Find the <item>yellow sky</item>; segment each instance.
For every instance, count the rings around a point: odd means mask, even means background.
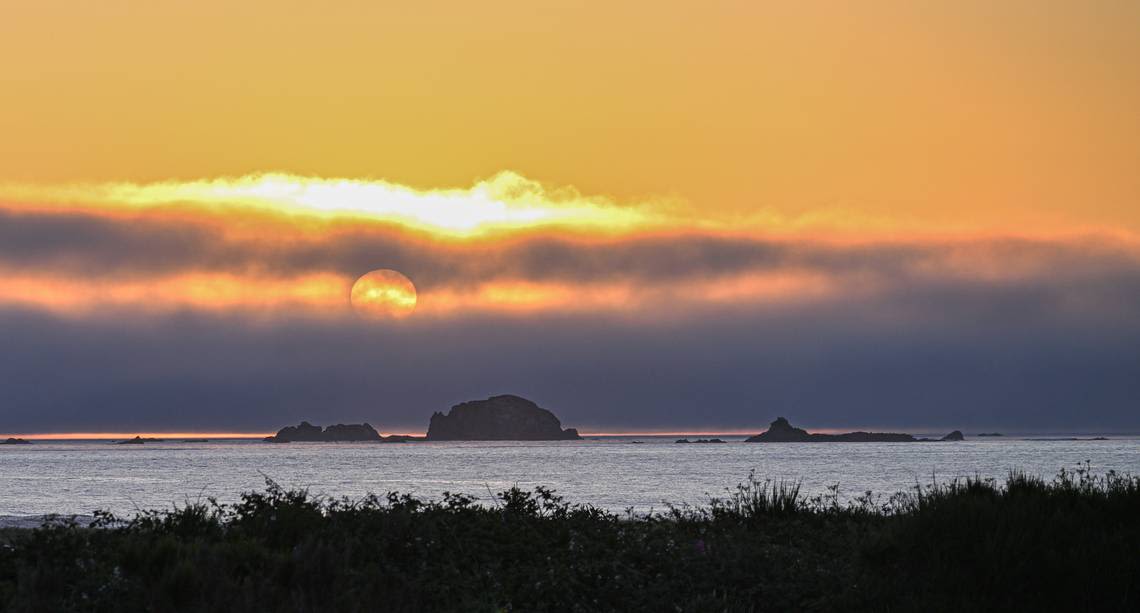
[[[834,217],[859,225],[979,226],[1002,229],[1095,227],[1140,231],[1140,4],[1131,0],[962,2],[883,1],[859,3],[761,2],[414,2],[90,2],[6,1],[0,10],[0,182],[61,184],[81,182],[191,180],[276,171],[319,177],[381,178],[419,188],[466,188],[503,170],[627,202],[640,202],[649,196],[675,198],[692,214],[726,222],[739,216]]]

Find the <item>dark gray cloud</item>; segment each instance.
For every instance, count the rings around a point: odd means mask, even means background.
[[[764,308],[718,307],[664,323],[640,323],[602,317],[473,318],[379,326],[364,323],[300,320],[262,323],[192,314],[150,318],[61,320],[31,312],[0,311],[0,431],[205,429],[271,429],[303,419],[319,422],[367,420],[387,430],[423,430],[431,413],[463,400],[507,392],[525,395],[556,411],[568,425],[592,429],[759,428],[778,415],[819,427],[876,426],[899,428],[1118,431],[1140,431],[1140,279],[1136,274],[1073,286],[1069,280],[1011,284],[985,284],[945,281],[906,285],[905,290],[839,303]]]
[[[205,227],[143,218],[117,219],[80,214],[17,213],[0,208],[0,264],[17,269],[46,269],[83,274],[105,274],[122,271],[151,272],[186,268],[206,257],[212,259],[224,254],[225,244]]]
[[[795,255],[788,246],[772,242],[718,239],[698,236],[649,238],[600,243],[545,236],[512,240],[504,244],[481,242],[433,242],[388,224],[331,224],[318,234],[280,240],[271,233],[263,239],[228,240],[211,224],[159,218],[115,219],[78,213],[56,214],[22,214],[0,211],[0,265],[82,275],[90,277],[153,275],[191,269],[234,271],[258,270],[282,273],[333,271],[353,275],[380,267],[395,268],[413,276],[422,287],[460,284],[502,277],[545,280],[600,280],[620,278],[682,278],[693,275],[723,274],[758,266],[777,267]]]
[[[191,269],[279,274],[330,271],[353,277],[376,268],[394,268],[412,277],[421,290],[472,284],[500,278],[547,282],[670,282],[734,275],[747,272],[802,271],[896,283],[945,274],[986,277],[992,274],[1056,275],[1077,278],[1140,270],[1135,248],[1104,237],[1057,241],[1018,239],[981,239],[973,241],[889,241],[852,245],[835,245],[817,241],[762,239],[691,234],[584,241],[558,235],[534,235],[498,242],[435,242],[387,224],[331,223],[311,234],[278,236],[268,231],[263,239],[228,240],[210,223],[158,217],[115,219],[79,213],[55,214],[11,213],[0,210],[0,268],[100,277],[143,277]]]

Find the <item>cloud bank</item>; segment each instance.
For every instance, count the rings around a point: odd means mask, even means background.
[[[651,202],[623,204],[548,187],[508,173],[466,189],[420,192],[394,184],[313,180],[292,186],[285,177],[135,186],[0,190],[0,332],[5,340],[0,373],[0,431],[270,430],[290,421],[368,420],[388,431],[421,431],[429,414],[463,400],[505,392],[526,394],[586,430],[758,429],[779,413],[822,427],[859,426],[1114,430],[1140,429],[1140,248],[1132,237],[1115,232],[1030,236],[1016,232],[963,235],[800,232],[792,235],[715,220],[694,225]],[[415,316],[399,322],[364,321],[354,315],[346,298],[355,278],[378,267],[399,270],[414,280],[421,299]]]

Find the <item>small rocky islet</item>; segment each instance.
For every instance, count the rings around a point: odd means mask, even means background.
[[[336,424],[322,428],[303,420],[299,425],[282,428],[277,434],[264,438],[266,442],[280,443],[303,442],[381,442],[396,443],[421,438],[400,435],[382,436],[369,423],[357,424]]]
[[[298,425],[283,428],[274,436],[266,437],[264,441],[278,443],[303,442],[381,442],[396,443],[422,441],[524,440],[528,441],[581,440],[577,430],[572,428],[562,429],[560,420],[550,411],[525,398],[513,395],[501,395],[482,400],[466,402],[453,406],[447,414],[437,412],[432,415],[427,434],[423,437],[403,435],[382,436],[369,424],[339,424],[322,428],[305,421]]]
[[[576,428],[562,428],[561,422],[553,412],[519,396],[507,394],[453,405],[448,413],[436,412],[431,416],[426,436],[395,435],[383,436],[370,424],[337,424],[322,428],[305,420],[296,426],[288,426],[263,440],[276,443],[307,442],[367,442],[398,443],[424,441],[545,441],[582,440]],[[853,432],[836,434],[814,433],[792,426],[786,418],[778,417],[765,432],[744,439],[750,443],[795,442],[949,442],[965,440],[961,431],[956,430],[938,439],[920,438],[905,433]],[[728,441],[717,438],[691,440],[685,438],[675,440],[676,444],[723,444]]]
[[[780,417],[771,423],[768,430],[744,440],[751,443],[816,442],[925,442],[942,441],[946,442],[961,441],[965,438],[961,431],[956,430],[939,439],[917,438],[912,435],[903,433],[882,433],[858,431],[854,432],[837,434],[810,433],[803,429],[792,426],[786,418]]]
[[[571,428],[562,429],[560,420],[550,411],[525,398],[513,395],[499,395],[483,400],[466,402],[453,406],[447,414],[437,412],[432,415],[426,437],[428,441],[485,440],[518,440],[537,441],[560,440],[581,440],[578,430]]]
[[[117,445],[141,445],[146,443],[163,442],[165,439],[158,438],[135,436],[134,438],[116,442]]]

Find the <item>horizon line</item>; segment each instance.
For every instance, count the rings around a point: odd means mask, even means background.
[[[167,438],[171,439],[186,438],[241,439],[263,438],[275,435],[275,432],[194,432],[188,431],[166,432],[118,431],[102,432],[82,431],[73,432],[14,434],[0,433],[0,439],[11,438],[20,438],[28,440],[107,440],[130,439],[136,436],[144,438]],[[613,432],[603,431],[579,432],[580,436],[645,436],[722,435],[752,435],[764,430],[742,430],[676,431],[619,431]],[[382,436],[426,436],[426,431],[378,432]]]
[[[30,440],[123,440],[137,437],[167,439],[215,439],[238,440],[260,439],[272,436],[277,432],[189,431],[152,432],[138,431],[106,431],[102,432],[81,431],[77,432],[48,432],[17,434],[0,433],[0,440],[11,438]],[[754,429],[686,430],[667,430],[663,431],[643,430],[591,431],[579,432],[580,437],[694,436],[751,436],[767,431],[767,426]],[[1061,430],[1054,429],[1037,431],[1014,429],[975,428],[973,436],[983,433],[1004,430],[1004,434],[1019,435],[1079,434],[1093,435],[1097,434],[1132,435],[1140,434],[1140,431],[1124,430],[1120,431]],[[860,431],[881,431],[874,428],[806,428],[810,433],[839,434]],[[911,434],[929,434],[943,430],[938,428],[908,428],[892,430],[896,432]],[[425,431],[397,431],[385,432],[377,431],[382,436],[405,436],[426,437]]]
[[[80,431],[78,432],[47,432],[20,434],[0,433],[0,439],[13,438],[20,438],[28,440],[108,440],[131,439],[137,436],[144,438],[166,438],[255,439],[273,436],[277,432],[175,431],[171,432],[119,431]],[[579,432],[580,436],[586,437],[597,436],[667,436],[752,435],[762,432],[767,428],[755,429],[691,430],[648,431],[599,431]],[[382,436],[427,436],[425,431],[377,432]],[[819,429],[818,432],[830,432],[830,429]]]

